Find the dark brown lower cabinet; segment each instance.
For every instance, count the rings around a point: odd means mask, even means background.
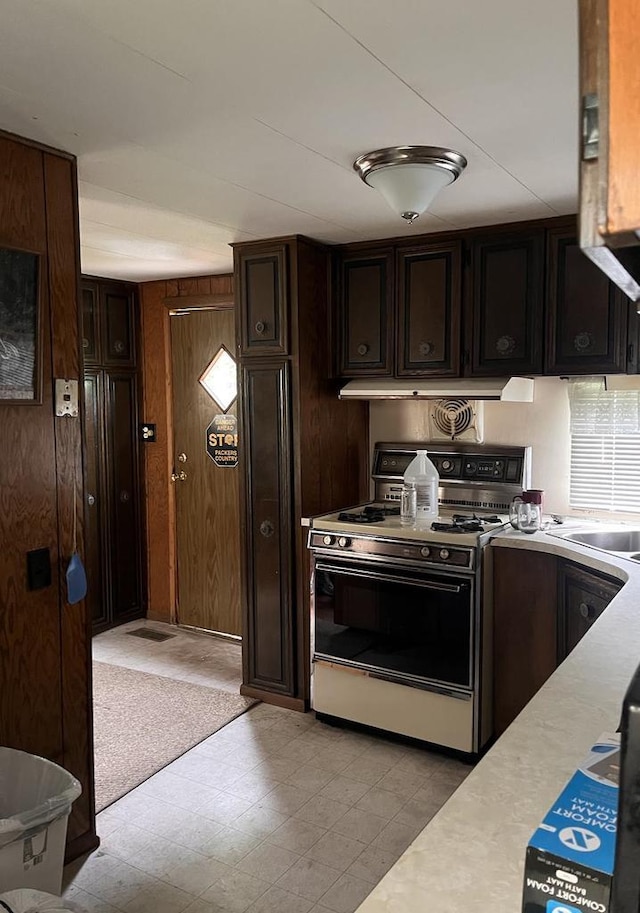
[[[500,736],[558,666],[573,649],[621,588],[621,582],[550,555],[528,549],[493,548],[494,668],[494,733]]]
[[[291,560],[292,552],[291,445],[290,389],[289,362],[280,361],[246,363],[242,368],[243,424],[245,434],[243,467],[245,503],[242,510],[244,520],[243,583],[248,626],[244,656],[244,681],[249,687],[292,696],[295,689],[295,658],[292,608],[294,599]]]
[[[568,562],[561,562],[559,576],[558,651],[558,660],[562,661],[573,649],[619,591],[622,585],[619,581],[612,580]]]
[[[553,556],[524,549],[494,548],[493,552],[494,657],[494,733],[500,736],[557,667],[557,559]]]
[[[132,371],[85,368],[84,376],[85,398],[85,531],[88,598],[94,633],[143,615],[141,563],[142,544],[137,434],[137,376]]]

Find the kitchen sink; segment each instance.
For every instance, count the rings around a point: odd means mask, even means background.
[[[640,535],[640,529],[629,529],[627,530],[614,530],[586,531],[570,533],[563,536],[567,540],[612,552],[621,553],[635,553],[624,555],[640,561]]]

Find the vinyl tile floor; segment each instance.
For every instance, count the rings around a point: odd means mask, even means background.
[[[259,703],[99,814],[100,849],[65,868],[64,897],[67,905],[82,913],[340,913],[354,911],[467,775],[471,766],[438,753],[322,723],[311,712],[305,715]],[[118,629],[95,638],[95,658],[175,677],[211,675],[210,685],[221,688],[217,675],[231,686],[232,670],[239,670],[240,647],[190,632],[177,631],[177,637],[160,644],[146,643]],[[216,671],[210,652],[221,651],[221,668]],[[201,656],[192,665],[188,655]]]

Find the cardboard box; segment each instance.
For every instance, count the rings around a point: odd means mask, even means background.
[[[598,740],[581,766],[574,774],[531,838],[526,853],[523,899],[523,913],[580,913],[585,910],[594,913],[608,913],[614,864],[617,819],[620,754],[620,734],[605,733]]]

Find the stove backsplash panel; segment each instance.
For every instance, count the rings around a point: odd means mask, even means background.
[[[532,446],[532,487],[545,490],[545,511],[563,514],[570,513],[569,500],[569,476],[570,454],[568,383],[558,378],[536,378],[535,401],[531,403],[484,402],[484,446],[498,444]],[[388,400],[370,402],[370,441],[417,441],[429,439],[429,422],[427,401]]]

